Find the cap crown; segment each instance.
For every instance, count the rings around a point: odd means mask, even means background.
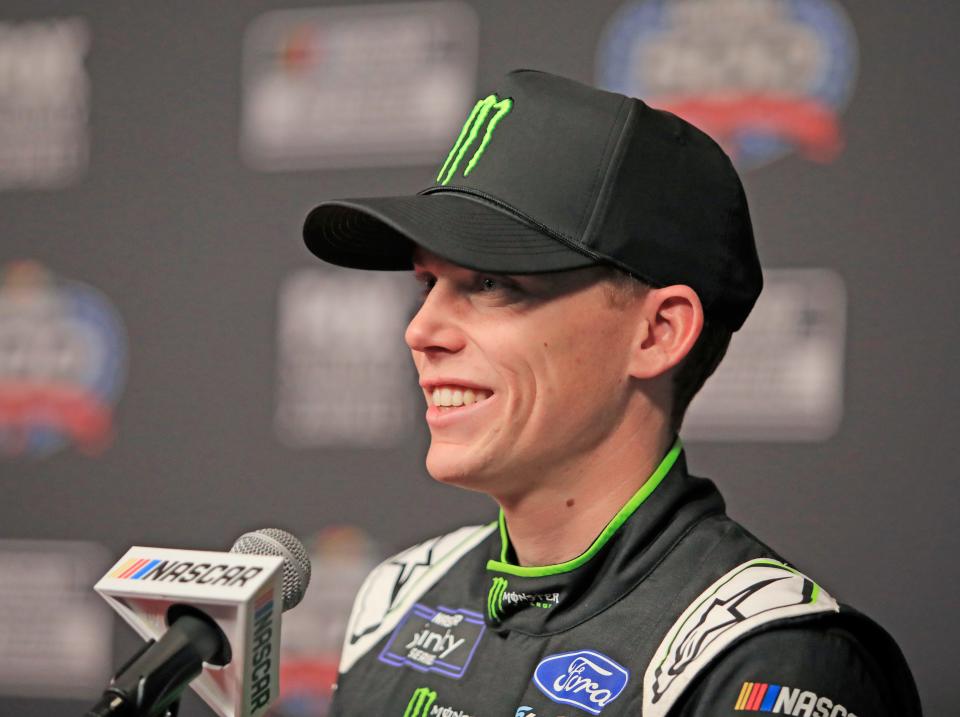
[[[688,123],[667,112],[652,109],[640,100],[600,90],[564,78],[531,70],[509,72],[496,92],[478,101],[439,172],[436,183],[422,193],[456,192],[482,199],[519,218],[582,253],[616,265],[655,285],[687,284],[697,291],[707,315],[739,328],[759,294],[762,280],[743,188],[728,158],[712,139]]]

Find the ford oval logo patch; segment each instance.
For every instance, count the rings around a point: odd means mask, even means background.
[[[591,650],[580,650],[548,656],[538,664],[533,679],[538,688],[553,701],[574,706],[598,716],[603,708],[618,697],[626,687],[629,677],[628,671],[610,658]]]

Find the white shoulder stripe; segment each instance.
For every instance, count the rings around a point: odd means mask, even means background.
[[[448,534],[431,539],[410,548],[384,561],[367,576],[356,597],[349,620],[339,667],[340,674],[347,671],[386,634],[393,629],[418,598],[428,591],[458,560],[492,533],[497,523],[481,526],[468,526]]]
[[[838,611],[838,603],[810,579],[787,565],[771,559],[756,559],[741,564],[716,581],[695,600],[672,626],[658,648],[644,675],[644,717],[664,717],[693,679],[723,650],[742,636],[766,623],[791,617],[822,612]]]

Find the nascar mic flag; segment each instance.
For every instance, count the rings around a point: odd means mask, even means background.
[[[229,655],[222,666],[204,663],[202,673],[190,684],[200,696],[220,717],[260,717],[278,695],[280,632],[282,605],[282,558],[277,556],[143,547],[131,548],[94,587],[115,611],[146,640],[158,640],[168,628],[168,611],[174,605],[188,605],[202,611],[215,621],[229,642]]]

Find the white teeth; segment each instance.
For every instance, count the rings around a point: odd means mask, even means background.
[[[447,407],[456,407],[469,405],[486,399],[491,395],[489,391],[470,389],[465,389],[458,387],[436,387],[433,391],[431,396],[432,404],[436,406]]]

